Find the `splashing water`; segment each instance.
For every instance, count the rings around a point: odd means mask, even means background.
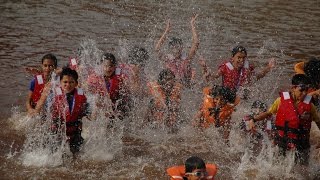
[[[65,132],[61,131],[57,134],[51,135],[49,130],[51,125],[50,120],[51,116],[49,108],[52,104],[48,103],[45,120],[40,116],[31,118],[22,113],[18,107],[13,108],[11,120],[15,128],[24,132],[26,137],[23,148],[20,152],[11,151],[7,157],[11,159],[17,156],[24,166],[51,167],[66,166],[69,171],[79,171],[84,174],[88,172],[94,174],[96,168],[103,169],[98,176],[91,177],[106,178],[141,179],[145,178],[162,179],[164,171],[168,166],[176,165],[178,161],[183,165],[183,160],[192,155],[198,155],[202,157],[209,163],[216,163],[220,169],[217,178],[224,179],[268,179],[272,178],[279,179],[286,178],[303,179],[305,174],[310,177],[315,177],[319,166],[318,161],[311,160],[309,168],[298,171],[294,165],[294,155],[288,155],[284,158],[276,155],[278,150],[274,148],[266,135],[259,148],[253,149],[250,140],[242,136],[238,126],[243,116],[249,112],[251,102],[259,98],[269,103],[275,99],[274,95],[280,85],[274,82],[282,82],[283,67],[277,67],[266,77],[252,86],[252,98],[247,101],[242,101],[233,114],[232,119],[233,123],[228,144],[222,138],[218,128],[210,128],[201,132],[193,127],[191,123],[197,111],[202,98],[201,90],[202,82],[198,82],[193,89],[185,89],[182,93],[182,103],[179,129],[172,133],[164,126],[157,124],[146,125],[144,120],[145,106],[148,102],[148,98],[140,99],[135,99],[136,105],[128,117],[121,120],[107,118],[105,114],[112,113],[112,106],[99,107],[95,105],[101,100],[96,94],[90,94],[86,81],[91,70],[102,75],[102,69],[98,66],[102,53],[93,39],[81,41],[81,53],[79,57],[79,63],[82,67],[78,71],[82,87],[86,93],[87,99],[91,106],[97,113],[94,119],[84,118],[82,135],[85,140],[77,159],[88,166],[86,168],[77,166],[69,167],[67,162],[72,161],[72,156],[65,138]],[[272,49],[279,47],[271,40],[265,43],[257,52],[262,56],[273,55],[281,58],[283,54]],[[121,42],[123,46],[123,59],[129,46],[126,41]],[[149,64],[144,71],[152,71],[154,64]],[[148,79],[154,79],[155,72],[148,74]],[[103,104],[111,105],[110,99],[104,99]],[[315,157],[317,153],[312,153],[310,157]],[[51,87],[56,87],[58,82],[51,81],[56,84]],[[265,58],[258,57],[260,62]],[[275,86],[268,86],[271,82]],[[282,60],[278,60],[279,65]]]

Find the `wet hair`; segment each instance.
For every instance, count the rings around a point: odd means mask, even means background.
[[[311,57],[308,62],[305,63],[304,69],[305,75],[309,77],[311,81],[312,85],[314,85],[317,89],[320,83],[320,60],[314,57]]]
[[[161,86],[162,85],[166,82],[164,81],[171,78],[175,79],[175,75],[174,75],[173,71],[172,71],[169,69],[166,69],[162,70],[159,74],[158,78],[158,82]]]
[[[193,156],[189,158],[185,161],[185,172],[187,173],[191,172],[196,169],[206,169],[206,167],[205,163],[201,158],[194,156]]]
[[[65,67],[64,69],[63,67],[60,77],[60,81],[62,80],[64,76],[68,76],[72,77],[78,84],[78,73],[74,70],[71,69],[67,67]]]
[[[247,53],[246,49],[242,46],[238,45],[239,46],[234,47],[231,52],[232,52],[232,57],[233,57],[239,52],[245,53],[246,56],[247,54]]]
[[[100,63],[101,62],[102,63],[106,61],[107,60],[109,60],[110,61],[112,65],[117,65],[117,62],[115,56],[111,53],[104,53],[102,56]]]
[[[230,103],[234,103],[236,98],[236,90],[231,89],[227,87],[221,86],[214,86],[212,90],[211,95],[214,97],[221,96],[225,101]]]
[[[42,57],[41,63],[43,64],[44,60],[47,59],[52,60],[54,62],[54,66],[57,67],[57,60],[56,56],[50,53],[45,55]]]
[[[267,105],[261,101],[259,100],[255,100],[257,101],[254,101],[251,107],[252,108],[257,108],[263,111],[264,112],[268,111],[267,110]]]
[[[182,44],[182,39],[174,37],[172,37],[171,39],[170,37],[169,44],[169,48],[173,47],[177,45],[182,46],[183,42]]]
[[[128,59],[130,64],[133,64],[140,65],[144,66],[146,62],[149,58],[149,56],[147,50],[144,48],[136,46],[134,46],[129,52],[129,59]]]
[[[311,81],[309,77],[308,77],[304,74],[297,74],[293,76],[292,79],[292,85],[310,85],[311,83]]]

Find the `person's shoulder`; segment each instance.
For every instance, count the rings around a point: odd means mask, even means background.
[[[222,60],[219,64],[219,69],[222,69],[227,67],[231,65],[232,67],[232,65],[229,59],[226,59]]]

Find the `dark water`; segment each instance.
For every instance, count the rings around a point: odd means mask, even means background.
[[[301,1],[252,0],[246,1],[198,1],[194,0],[184,1],[157,1],[153,0],[133,1],[107,1],[1,1],[0,6],[0,67],[1,71],[0,92],[1,113],[0,154],[1,163],[0,178],[5,179],[48,179],[69,179],[73,178],[86,179],[90,178],[115,179],[130,179],[118,174],[130,174],[131,179],[165,179],[164,168],[181,162],[194,151],[181,149],[171,150],[168,154],[164,149],[160,156],[152,157],[152,151],[144,150],[124,153],[119,159],[115,159],[110,162],[78,162],[56,168],[40,168],[22,165],[17,158],[7,158],[8,153],[22,148],[24,137],[23,132],[15,130],[7,123],[13,106],[19,106],[23,107],[31,76],[26,74],[23,66],[39,66],[41,57],[45,54],[51,52],[58,56],[60,67],[66,63],[68,57],[74,55],[81,42],[91,38],[96,41],[99,49],[112,52],[120,59],[126,58],[121,49],[127,44],[138,44],[146,47],[151,54],[150,64],[152,68],[156,68],[157,60],[152,52],[154,44],[164,30],[166,20],[171,19],[173,28],[170,35],[181,37],[187,47],[191,47],[190,17],[195,13],[199,14],[196,23],[200,41],[199,55],[205,56],[211,66],[215,67],[218,59],[229,57],[230,49],[239,43],[247,47],[249,55],[259,66],[260,62],[265,63],[267,58],[276,57],[278,64],[277,70],[266,80],[282,80],[275,85],[280,87],[287,82],[293,71],[293,63],[312,56],[320,57],[320,15],[320,0]],[[220,164],[221,170],[218,177],[222,179],[229,179],[233,177],[227,166],[233,164],[233,160],[238,162],[241,156],[226,153],[225,156],[233,156],[229,159],[218,158],[220,162],[225,162],[225,165]],[[199,152],[198,154],[212,160],[221,155],[213,153],[209,154]],[[145,142],[134,142],[132,146],[151,147]],[[170,142],[164,146],[169,149],[175,144]],[[137,168],[136,163],[141,163],[142,168]]]

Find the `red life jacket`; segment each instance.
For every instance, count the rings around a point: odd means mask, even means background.
[[[41,74],[34,76],[35,82],[35,84],[34,89],[31,96],[32,103],[31,105],[35,107],[37,103],[41,96],[41,94],[44,88],[46,81],[45,83],[44,75],[42,74]]]
[[[108,83],[106,82],[104,77],[103,76],[99,76],[95,74],[91,74],[88,79],[87,82],[88,82],[88,86],[91,87],[91,91],[94,93],[100,94],[104,96],[105,95],[108,93],[110,98],[114,104],[120,97],[120,91],[121,85],[123,82],[122,76],[119,72],[119,70],[116,70],[116,72],[111,78]]]
[[[281,94],[280,92],[281,99],[280,103],[276,117],[275,125],[277,130],[277,134],[280,139],[289,138],[289,140],[293,140],[292,143],[296,145],[295,140],[302,136],[309,139],[309,135],[311,126],[311,121],[312,123],[311,116],[308,120],[299,119],[300,115],[302,115],[304,112],[309,113],[311,112],[311,96],[306,96],[303,102],[299,102],[296,107],[294,101],[289,92],[282,92]]]
[[[219,68],[222,74],[222,86],[228,87],[232,89],[237,89],[241,86],[245,84],[250,83],[253,70],[254,70],[254,68],[251,64],[250,66],[248,61],[245,61],[243,66],[240,71],[236,70],[233,66],[230,59],[230,61],[223,63]]]
[[[106,83],[107,91],[109,94],[110,98],[114,104],[120,97],[120,87],[122,83],[122,80],[121,75],[113,75],[109,81],[107,85]]]
[[[69,105],[66,99],[66,95],[65,95],[60,87],[55,89],[56,96],[55,96],[53,104],[53,109],[52,116],[54,120],[58,119],[65,122],[67,128],[66,130],[67,136],[73,135],[72,134],[79,128],[73,125],[72,124],[72,123],[76,123],[78,120],[82,118],[83,112],[85,109],[86,97],[83,93],[82,89],[78,89],[76,88],[74,92],[73,105],[73,106],[70,113],[69,106]]]
[[[185,175],[185,166],[175,166],[167,169],[167,173],[170,177],[170,180],[182,180]],[[216,175],[218,169],[216,165],[214,164],[206,164],[206,170],[208,174],[206,178],[208,180],[214,180],[214,176]]]

